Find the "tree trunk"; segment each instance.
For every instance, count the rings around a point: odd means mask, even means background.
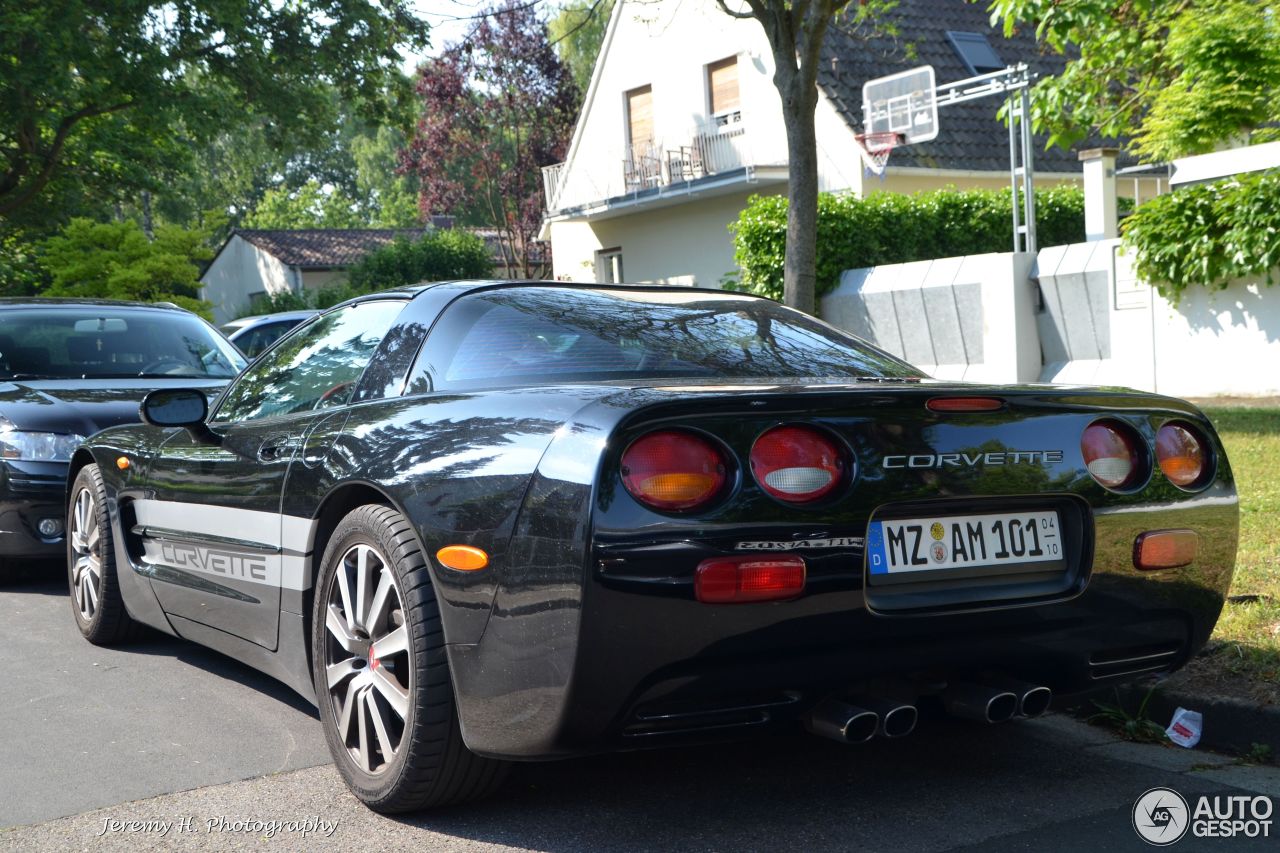
[[[801,81],[804,75],[795,75],[785,89],[782,102],[787,135],[789,180],[786,249],[784,263],[784,304],[810,314],[815,314],[817,204],[818,196],[818,173],[815,122],[817,97],[816,86],[809,92]]]

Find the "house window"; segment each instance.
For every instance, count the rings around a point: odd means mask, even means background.
[[[604,284],[615,284],[624,282],[622,260],[622,251],[620,247],[596,251],[596,282]]]
[[[652,147],[654,136],[652,86],[647,85],[626,92],[627,143],[633,155],[646,152]]]
[[[739,87],[738,58],[734,56],[707,65],[707,83],[710,111],[717,126],[724,127],[739,123],[741,118]]]

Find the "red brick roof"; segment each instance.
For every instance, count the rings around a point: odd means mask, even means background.
[[[341,268],[353,265],[370,252],[400,239],[416,240],[425,235],[427,228],[412,229],[300,229],[282,230],[236,229],[233,233],[289,266],[304,268]],[[503,259],[497,231],[493,229],[467,228],[482,238],[490,249],[496,266],[503,266]],[[547,255],[545,243],[534,243],[531,262],[542,263]]]

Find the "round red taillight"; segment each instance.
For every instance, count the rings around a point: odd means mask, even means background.
[[[1172,421],[1159,428],[1156,441],[1156,454],[1161,470],[1170,481],[1180,488],[1193,488],[1201,481],[1208,468],[1208,460],[1205,440],[1194,430],[1187,425]]]
[[[1138,448],[1141,440],[1130,428],[1116,421],[1099,421],[1086,428],[1081,438],[1081,450],[1089,473],[1098,483],[1109,489],[1120,489],[1132,485],[1142,474],[1142,461]]]
[[[644,504],[661,510],[687,510],[706,504],[720,493],[727,481],[727,467],[722,453],[709,441],[695,434],[679,430],[659,430],[643,436],[633,442],[622,455],[621,470],[623,484],[629,493]]]
[[[766,431],[757,438],[751,450],[750,459],[752,474],[759,485],[771,496],[791,503],[804,503],[819,499],[831,493],[840,483],[846,467],[844,456],[835,441],[816,429],[800,426],[779,426]]]

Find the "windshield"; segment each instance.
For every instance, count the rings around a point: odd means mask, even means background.
[[[170,377],[224,379],[236,376],[246,363],[238,351],[198,317],[184,312],[105,306],[41,307],[0,310],[0,380],[19,379]]]
[[[410,385],[412,390],[461,390],[479,387],[541,385],[552,383],[700,377],[747,379],[780,378],[919,378],[920,371],[863,341],[808,316],[763,299],[736,295],[686,291],[592,290],[545,287],[518,287],[483,292],[459,299],[448,311],[448,322],[431,335]]]

